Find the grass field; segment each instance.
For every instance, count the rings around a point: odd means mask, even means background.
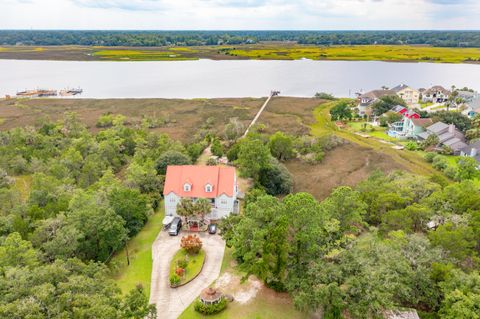
[[[176,139],[186,142],[190,142],[206,123],[210,117],[212,121],[209,129],[218,134],[223,134],[224,126],[228,123],[230,118],[237,117],[246,127],[263,103],[265,99],[246,98],[200,99],[185,100],[181,99],[45,99],[22,99],[0,100],[0,118],[5,119],[0,124],[0,130],[4,130],[29,125],[35,126],[43,119],[57,120],[62,118],[65,112],[75,112],[82,121],[94,132],[99,130],[95,125],[100,116],[107,113],[116,114],[121,114],[127,117],[129,125],[141,125],[143,118],[160,119],[165,123],[151,130],[155,132],[165,133]],[[297,104],[297,98],[286,98],[293,105]]]
[[[202,270],[203,264],[205,260],[205,252],[202,248],[198,254],[192,255],[188,254],[184,249],[180,249],[173,257],[170,266],[170,277],[174,275],[177,268],[177,262],[180,260],[188,259],[188,264],[185,270],[185,276],[181,280],[180,285],[188,282],[195,278],[200,272]]]
[[[125,248],[118,252],[110,261],[110,265],[115,268],[113,276],[123,293],[126,293],[132,289],[138,284],[142,284],[145,289],[146,295],[149,296],[151,279],[152,263],[151,249],[154,241],[162,228],[162,221],[164,216],[163,207],[163,203],[159,203],[160,210],[150,217],[147,223],[137,236],[131,239],[128,243],[128,249],[130,260],[130,265],[127,264],[126,252]]]
[[[28,199],[30,192],[32,181],[32,176],[30,175],[23,175],[19,176],[15,176],[15,188],[18,190],[23,201],[25,201]]]
[[[302,45],[286,43],[260,43],[249,45],[222,46],[172,47],[107,47],[85,46],[44,46],[40,47],[26,46],[8,46],[0,47],[0,59],[27,59],[50,60],[78,60],[83,61],[98,60],[121,61],[165,61],[207,59],[223,60],[232,59],[292,60],[305,58],[315,60],[377,61],[400,61],[454,63],[470,62],[475,63],[480,62],[480,48],[454,48],[400,45],[367,45],[345,46],[324,46]]]

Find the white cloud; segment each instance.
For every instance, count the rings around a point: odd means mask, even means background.
[[[0,0],[0,29],[179,29],[319,29],[324,30],[349,29],[480,29],[480,2],[472,0],[290,0]]]

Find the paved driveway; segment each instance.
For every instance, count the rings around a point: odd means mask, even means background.
[[[176,288],[170,288],[169,283],[169,267],[171,259],[179,247],[181,237],[188,233],[182,232],[177,236],[169,236],[164,230],[157,236],[152,248],[152,255],[153,261],[150,299],[150,303],[155,304],[157,308],[158,318],[167,319],[176,319],[195,299],[201,292],[205,288],[211,285],[215,279],[219,276],[225,248],[225,243],[219,235],[211,235],[204,233],[198,234],[202,241],[206,256],[204,267],[198,277],[186,285]]]

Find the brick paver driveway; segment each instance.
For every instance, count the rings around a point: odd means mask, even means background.
[[[179,247],[181,237],[187,233],[182,231],[178,236],[170,236],[163,230],[157,237],[152,248],[152,257],[153,261],[150,299],[150,303],[155,304],[157,308],[158,318],[167,319],[176,319],[195,299],[201,292],[205,288],[212,284],[215,279],[219,276],[225,248],[225,243],[219,235],[211,235],[204,233],[198,234],[202,241],[206,256],[204,267],[198,277],[186,285],[178,288],[170,288],[169,283],[169,267],[171,259]]]

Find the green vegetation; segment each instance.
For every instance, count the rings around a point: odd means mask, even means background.
[[[179,281],[175,285],[175,286],[184,284],[189,282],[192,280],[201,272],[205,258],[205,251],[201,250],[196,254],[192,254],[188,253],[185,249],[180,249],[174,256],[171,262],[169,271],[170,277],[175,276],[179,276]],[[179,268],[183,269],[183,273],[180,275],[176,272]]]
[[[152,245],[163,226],[162,222],[164,215],[162,202],[160,203],[158,211],[151,216],[146,224],[138,234],[129,241],[126,247],[122,248],[119,252],[115,254],[110,263],[114,270],[112,278],[116,281],[123,294],[126,294],[140,283],[145,289],[146,296],[149,296],[150,292],[152,266]],[[127,261],[127,250],[128,248],[128,259]]]
[[[164,176],[156,171],[155,164],[167,150],[188,156],[184,145],[165,136],[151,133],[145,128],[129,128],[117,116],[111,122],[105,115],[100,122],[106,128],[94,134],[89,132],[73,113],[66,113],[61,121],[38,120],[36,128],[18,128],[0,132],[0,263],[0,317],[14,318],[77,317],[114,318],[156,318],[155,308],[147,304],[151,270],[151,245],[161,227],[162,212],[152,213],[158,207]],[[127,249],[131,264],[127,266]],[[118,280],[121,290],[115,283],[112,277]],[[38,291],[46,291],[47,295],[39,295]],[[107,264],[116,272],[109,271]]]
[[[472,314],[479,315],[479,309],[464,301],[470,298],[480,298],[479,291],[473,286],[460,284],[461,280],[474,283],[479,277],[480,262],[478,246],[480,242],[478,218],[480,218],[480,189],[468,181],[444,187],[426,178],[399,172],[388,175],[376,173],[353,189],[349,187],[338,187],[323,202],[318,202],[308,193],[291,194],[280,200],[274,197],[260,194],[247,200],[242,219],[232,215],[221,226],[223,236],[231,247],[242,271],[256,275],[268,286],[280,291],[289,291],[297,308],[307,313],[321,311],[329,318],[357,317],[362,318],[374,318],[382,315],[385,310],[412,307],[442,318],[470,318]],[[429,227],[428,223],[433,220],[439,223],[436,227]],[[463,295],[456,299],[457,289],[461,289]]]

